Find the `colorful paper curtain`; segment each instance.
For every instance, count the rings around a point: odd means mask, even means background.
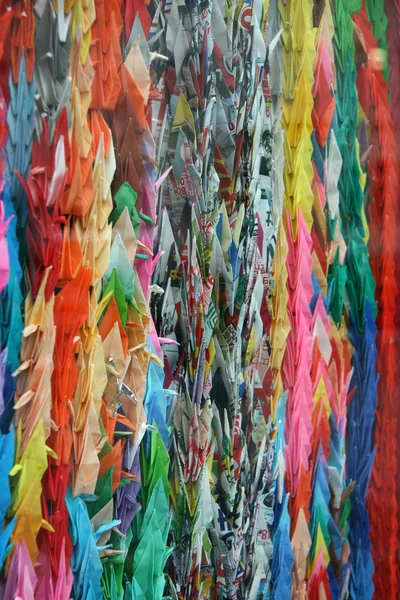
[[[398,281],[400,186],[399,39],[400,8],[397,2],[288,0],[178,2],[174,0],[0,0],[0,597],[42,600],[301,600],[390,600],[400,595],[399,548],[400,443],[398,434],[400,370]]]

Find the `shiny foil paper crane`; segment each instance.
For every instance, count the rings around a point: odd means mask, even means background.
[[[399,156],[400,137],[398,57],[400,12],[397,2],[362,0],[201,0],[0,0],[0,598],[31,600],[363,600],[399,597],[399,535],[400,437],[397,430],[400,345],[398,287]]]

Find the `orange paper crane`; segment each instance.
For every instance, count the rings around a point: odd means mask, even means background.
[[[53,401],[51,415],[53,425],[48,444],[57,455],[57,459],[51,459],[44,480],[44,490],[42,496],[43,514],[54,529],[54,533],[42,531],[40,549],[49,556],[54,576],[58,573],[61,551],[64,543],[68,568],[72,550],[71,543],[68,532],[68,513],[65,502],[65,497],[70,470],[70,459],[73,440],[71,424],[73,411],[73,399],[78,378],[78,372],[75,354],[79,340],[78,331],[87,318],[89,307],[89,288],[91,277],[91,270],[83,266],[76,278],[67,284],[55,298],[54,309],[54,324],[56,328],[56,340],[54,358],[54,371],[52,381],[52,393]]]
[[[114,110],[119,94],[121,86],[119,75],[119,70],[122,60],[120,44],[120,37],[122,29],[122,22],[119,4],[118,0],[96,0],[95,4],[96,12],[96,20],[93,25],[90,52],[90,57],[94,70],[94,77],[92,87],[92,93],[91,108]]]

